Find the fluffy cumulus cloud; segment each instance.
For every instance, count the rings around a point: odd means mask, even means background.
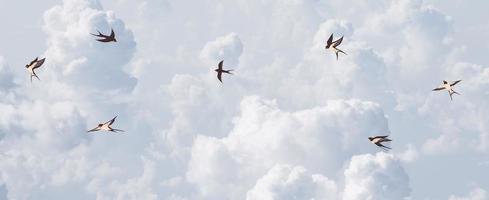
[[[302,167],[292,167],[285,165],[277,165],[261,178],[257,182],[253,189],[247,192],[246,200],[276,200],[281,199],[285,200],[290,199],[337,199],[337,187],[334,181],[332,181],[325,177],[319,174],[311,174],[307,172],[307,170]]]
[[[371,200],[376,199],[380,200],[397,199],[407,199],[410,195],[409,177],[398,160],[392,154],[378,153],[375,155],[361,155],[352,157],[351,161],[348,167],[345,171],[345,188],[343,196],[343,200],[355,200],[366,199]]]
[[[284,111],[279,108],[275,101],[263,100],[257,97],[246,97],[241,103],[240,116],[234,120],[234,128],[227,137],[221,139],[210,137],[198,137],[193,145],[187,176],[189,181],[197,185],[202,195],[210,199],[222,197],[233,199],[238,199],[265,173],[273,168],[276,164],[301,165],[308,169],[325,175],[334,177],[341,170],[344,163],[348,162],[352,155],[366,151],[373,151],[377,150],[365,141],[372,130],[376,132],[388,132],[387,122],[382,111],[379,106],[370,102],[352,101],[328,101],[327,106],[293,112]],[[253,199],[255,195],[263,195],[256,192],[250,192],[248,197]],[[254,186],[256,190],[262,187],[260,181]]]
[[[487,165],[480,165],[489,151],[489,105],[487,99],[489,71],[481,53],[489,44],[474,41],[467,30],[489,34],[489,29],[484,29],[462,10],[436,0],[377,0],[362,2],[350,0],[236,1],[210,0],[199,1],[131,0],[62,0],[45,11],[38,29],[45,34],[44,54],[30,56],[46,57],[46,63],[37,72],[41,80],[30,83],[24,68],[12,66],[10,58],[0,56],[0,198],[15,199],[237,199],[345,199],[486,199],[489,182],[480,175],[487,171]],[[115,127],[126,130],[123,134],[86,134],[87,129],[118,115]],[[446,93],[430,91],[442,81],[463,79],[455,88],[461,94],[450,101]],[[367,136],[391,134],[393,151],[383,152],[368,141]],[[339,59],[331,52],[324,49],[325,42],[332,33],[335,38],[344,37],[341,47],[348,55],[339,54]],[[100,44],[90,33],[109,33],[113,28],[118,42]],[[220,84],[214,71],[219,60],[224,60],[224,68],[235,70],[233,75],[225,74]],[[478,185],[471,191],[462,189],[469,184]]]

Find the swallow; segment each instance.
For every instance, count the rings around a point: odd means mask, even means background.
[[[393,141],[391,139],[387,138],[389,136],[376,136],[372,137],[368,137],[368,138],[371,142],[372,143],[385,150],[390,150],[391,148],[386,146],[381,143],[386,142],[388,142]]]
[[[216,73],[217,71],[217,76],[218,80],[222,83],[222,73],[232,74],[231,75],[233,74],[230,72],[234,70],[223,70],[223,61],[224,60],[220,61],[218,65],[218,69],[215,69]]]
[[[103,130],[103,131],[120,132],[124,132],[123,130],[117,129],[112,128],[111,126],[115,121],[117,117],[116,115],[114,118],[109,121],[106,122],[102,124],[98,124],[98,126],[86,132],[92,132],[99,131]]]
[[[451,100],[453,100],[452,95],[454,94],[456,94],[461,95],[458,92],[454,91],[452,87],[454,86],[462,80],[459,80],[452,82],[451,83],[445,80],[443,80],[443,84],[439,87],[432,90],[434,91],[447,90],[449,94]]]
[[[337,60],[338,60],[338,56],[339,52],[344,53],[342,54],[348,55],[345,52],[340,49],[336,48],[342,43],[343,37],[343,36],[335,41],[333,41],[333,34],[330,36],[325,47],[325,49],[329,49],[335,52]]]
[[[106,43],[109,42],[117,42],[116,37],[115,39],[115,34],[113,29],[111,29],[111,34],[108,36],[101,33],[99,32],[101,31],[97,31],[98,33],[99,34],[95,34],[91,33],[91,35],[98,37],[100,38],[95,40],[97,40],[97,41]]]
[[[45,58],[39,60],[37,56],[35,59],[25,66],[30,74],[30,79],[32,83],[32,77],[36,77],[39,81],[40,80],[38,76],[37,75],[34,70],[42,66],[45,60]]]

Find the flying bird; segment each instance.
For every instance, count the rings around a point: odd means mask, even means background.
[[[95,34],[91,33],[91,35],[98,37],[100,38],[95,40],[97,40],[97,41],[106,43],[109,42],[117,42],[116,37],[115,39],[115,34],[113,29],[111,29],[111,34],[109,36],[107,35],[102,34],[99,30],[98,32],[97,30],[98,34]]]
[[[386,137],[388,137],[388,135],[386,136],[380,136],[368,137],[368,138],[371,142],[372,143],[386,150],[390,150],[391,148],[386,146],[381,143],[385,142],[389,142],[393,140],[390,139]]]
[[[458,80],[453,82],[449,82],[445,80],[443,80],[443,84],[439,87],[432,90],[434,91],[447,90],[449,94],[451,100],[453,100],[452,96],[453,94],[457,94],[460,95],[458,92],[454,91],[452,87],[454,86],[462,80]]]
[[[217,71],[217,76],[218,80],[222,83],[222,73],[232,74],[231,75],[233,74],[230,72],[234,70],[223,70],[223,61],[224,60],[220,61],[218,65],[218,69],[215,69],[216,73]]]
[[[348,55],[345,52],[340,49],[337,48],[341,43],[343,39],[343,36],[335,41],[333,41],[333,34],[330,36],[325,47],[325,49],[329,49],[335,52],[337,60],[338,60],[338,56],[339,52],[344,53],[342,54]]]
[[[120,132],[124,132],[123,130],[117,129],[112,128],[111,126],[115,121],[117,117],[116,115],[114,118],[109,121],[106,122],[102,124],[98,124],[98,126],[86,132],[92,132],[99,131],[103,130],[103,131]]]
[[[45,58],[39,60],[37,56],[35,59],[28,64],[26,66],[27,70],[30,74],[30,79],[32,83],[32,77],[36,77],[39,81],[40,80],[36,73],[35,74],[35,69],[36,69],[42,66],[45,60]]]

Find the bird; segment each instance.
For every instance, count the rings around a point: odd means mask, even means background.
[[[36,77],[39,81],[40,79],[35,72],[35,68],[36,69],[42,66],[45,60],[45,58],[39,60],[37,56],[35,59],[25,66],[30,74],[30,79],[32,83],[32,77]]]
[[[103,34],[99,31],[97,29],[98,34],[95,34],[91,33],[91,35],[98,37],[100,38],[95,40],[97,40],[97,41],[106,43],[109,42],[117,42],[116,37],[115,39],[115,34],[113,29],[111,29],[111,34],[108,36]]]
[[[336,48],[342,43],[343,37],[343,36],[335,41],[333,41],[333,34],[330,36],[325,47],[325,49],[329,49],[335,52],[337,60],[338,60],[338,56],[339,52],[344,53],[342,54],[348,55],[345,52],[340,49]]]
[[[223,60],[219,62],[218,67],[218,68],[214,70],[217,72],[217,76],[218,80],[222,83],[222,73],[232,74],[231,75],[233,74],[230,72],[234,70],[223,70],[223,64],[224,60]]]
[[[454,86],[462,80],[456,80],[458,81],[451,82],[444,80],[443,79],[443,84],[439,87],[432,90],[434,91],[447,90],[449,94],[451,100],[453,100],[452,95],[454,94],[456,94],[461,95],[458,92],[454,91],[452,87]]]
[[[119,132],[124,132],[123,130],[117,129],[112,128],[111,126],[115,121],[117,117],[116,115],[114,118],[109,121],[106,122],[102,124],[98,124],[98,126],[92,129],[87,131],[88,132],[92,132],[99,131],[104,130],[102,131]]]
[[[386,146],[381,143],[385,142],[389,142],[392,141],[392,140],[388,138],[388,134],[387,136],[378,136],[368,137],[368,138],[371,142],[379,147],[380,147],[386,150],[390,150],[391,148]]]

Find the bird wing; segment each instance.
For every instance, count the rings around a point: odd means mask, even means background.
[[[99,130],[97,126],[96,128],[94,128],[90,130],[86,131],[89,132],[94,132]]]
[[[443,90],[446,88],[444,86],[440,86],[440,87],[434,89],[431,91],[438,91]]]
[[[333,42],[333,47],[337,47],[338,46],[342,43],[343,37],[343,36],[337,40]]]
[[[34,69],[38,68],[42,66],[45,60],[45,58],[44,58],[40,60],[39,60],[33,68]]]
[[[107,36],[102,36],[106,38],[102,39],[96,39],[97,41],[102,42],[108,42],[113,41],[111,39],[106,37]]]
[[[116,115],[114,118],[104,124],[112,125],[115,121],[117,117]]]
[[[217,75],[218,80],[222,83],[222,72],[218,72]]]
[[[220,61],[218,65],[218,69],[221,70],[223,69],[223,61],[224,60]]]
[[[31,61],[27,67],[31,66],[36,62],[38,61],[38,57],[37,57],[32,61]]]
[[[374,139],[377,138],[387,138],[389,136],[387,135],[385,136],[377,136],[373,137]]]
[[[460,82],[462,80],[456,80],[458,81],[454,81],[454,82],[449,85],[452,86],[453,86]]]
[[[329,48],[332,43],[333,38],[333,34],[332,33],[327,41],[326,49],[327,48]]]
[[[113,38],[115,37],[115,33],[113,29],[111,29],[111,33],[110,37]]]

